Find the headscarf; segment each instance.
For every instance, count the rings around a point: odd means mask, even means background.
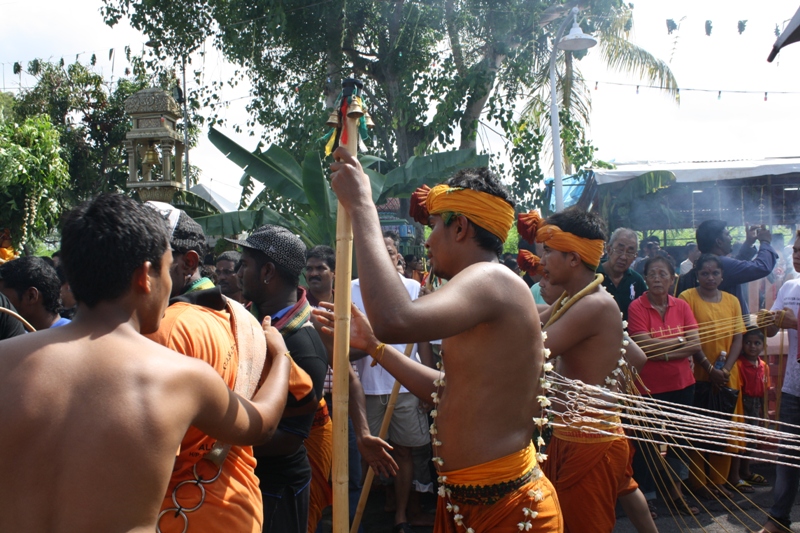
[[[543,268],[540,263],[540,258],[528,250],[520,249],[517,258],[517,263],[520,269],[532,276],[543,274]]]
[[[514,210],[508,202],[494,195],[468,188],[454,187],[442,184],[432,188],[425,186],[419,187],[411,197],[410,216],[422,224],[427,224],[429,216],[450,212],[467,217],[470,221],[497,236],[504,243],[514,222]]]
[[[518,215],[517,226],[520,237],[530,242],[546,243],[549,248],[564,252],[574,252],[578,254],[583,262],[595,270],[599,265],[604,251],[605,243],[603,239],[587,239],[564,231],[554,224],[546,224],[537,211]]]

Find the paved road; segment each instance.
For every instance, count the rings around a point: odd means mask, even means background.
[[[660,533],[698,532],[719,533],[739,533],[757,531],[764,519],[763,509],[768,509],[772,503],[771,485],[756,488],[756,492],[747,499],[740,497],[732,503],[726,502],[728,509],[720,503],[715,501],[701,500],[698,506],[706,510],[695,519],[682,516],[671,516],[667,507],[659,500],[657,504],[659,518],[654,521]],[[384,498],[382,492],[373,492],[365,512],[364,523],[365,533],[392,533],[392,515],[383,511]],[[613,533],[636,533],[636,530],[620,510],[617,524]],[[774,467],[766,465],[754,465],[753,470],[765,476],[771,483],[775,478]],[[796,502],[791,516],[797,524],[793,530],[800,532],[800,509]],[[322,528],[322,533],[327,533],[331,531],[328,513]],[[416,527],[415,533],[432,533],[432,528]],[[431,510],[434,502],[432,497],[423,504]]]

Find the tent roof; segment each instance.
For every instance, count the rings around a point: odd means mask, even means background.
[[[198,184],[190,188],[191,192],[201,197],[216,207],[221,212],[231,212],[236,211],[238,206],[225,198],[219,193],[210,188],[208,185],[202,184]]]
[[[773,48],[768,57],[767,61],[772,62],[777,55],[781,48],[789,44],[800,41],[800,7],[798,10],[775,42]]]
[[[743,179],[763,176],[787,174],[800,172],[800,156],[790,158],[773,158],[758,160],[742,160],[691,162],[642,162],[618,164],[616,169],[593,169],[596,181],[601,185],[627,181],[652,171],[667,171],[674,174],[678,183],[687,183]]]

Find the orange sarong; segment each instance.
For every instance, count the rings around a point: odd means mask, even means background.
[[[615,524],[615,506],[618,496],[627,494],[639,488],[631,476],[629,443],[619,429],[609,430],[608,422],[614,423],[615,416],[605,420],[600,420],[595,424],[581,424],[585,426],[596,426],[604,431],[618,433],[613,435],[606,435],[570,428],[556,427],[547,448],[547,459],[544,464],[544,472],[552,482],[558,494],[564,518],[565,533],[611,533]]]
[[[523,450],[483,464],[449,472],[441,472],[439,476],[445,478],[444,489],[450,491],[449,497],[439,496],[433,533],[463,533],[468,527],[477,531],[508,532],[520,532],[519,524],[529,521],[532,527],[529,531],[539,533],[564,532],[558,498],[552,485],[537,466],[533,444]],[[525,515],[525,508],[537,513],[535,517]],[[460,515],[461,527],[455,522],[455,515]]]
[[[332,464],[332,423],[325,400],[321,398],[309,436],[304,442],[307,451],[307,455],[312,471],[312,476],[310,488],[308,523],[308,533],[312,533],[316,531],[324,509],[332,504],[332,488],[329,481]]]

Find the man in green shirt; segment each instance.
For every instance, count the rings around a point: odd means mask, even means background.
[[[618,228],[612,233],[607,246],[607,259],[598,268],[596,272],[604,275],[603,285],[615,300],[623,316],[623,320],[627,320],[628,308],[631,302],[643,294],[648,289],[642,276],[630,268],[632,263],[635,258],[638,247],[638,240],[637,235],[633,230],[626,228]]]

